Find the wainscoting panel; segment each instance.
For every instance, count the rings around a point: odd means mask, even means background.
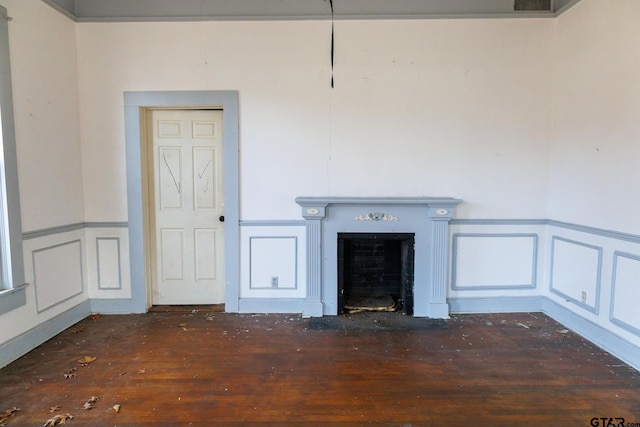
[[[121,261],[120,252],[120,238],[116,237],[98,237],[96,241],[98,288],[99,290],[122,289],[122,284],[120,268]]]
[[[551,246],[550,291],[591,312],[598,314],[599,308],[601,286],[603,249],[597,246],[556,236],[553,236]]]
[[[83,293],[84,288],[83,271],[83,250],[81,240],[74,240],[38,249],[32,252],[33,268],[33,284],[35,289],[37,313],[41,313],[65,301]]]
[[[298,286],[296,274],[297,260],[297,236],[279,237],[272,237],[254,236],[249,239],[250,251],[250,276],[249,281],[250,289],[296,289]]]
[[[484,290],[507,289],[528,289],[535,288],[538,264],[538,235],[517,233],[512,234],[498,233],[454,233],[452,244],[452,259],[451,286],[453,290]]]
[[[639,336],[640,336],[640,320],[638,303],[640,302],[640,255],[631,254],[623,252],[616,251],[614,255],[612,280],[611,303],[611,311],[610,318],[612,322],[622,327]]]
[[[118,299],[131,299],[131,290],[128,230],[125,224],[116,223],[112,224],[90,223],[85,228],[87,247],[87,278],[89,295],[93,300]]]
[[[305,227],[297,224],[286,225],[280,222],[272,224],[266,222],[260,223],[241,224],[241,282],[240,297],[245,299],[249,298],[264,298],[264,307],[268,307],[270,298],[278,299],[301,298],[305,297],[305,288],[304,284],[306,279],[305,262]]]

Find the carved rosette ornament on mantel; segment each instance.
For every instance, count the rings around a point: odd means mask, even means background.
[[[358,216],[354,218],[354,221],[399,221],[398,217],[392,215],[379,212],[372,212],[374,213],[369,213],[365,215],[363,214]]]

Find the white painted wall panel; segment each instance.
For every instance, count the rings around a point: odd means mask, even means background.
[[[82,293],[84,288],[83,279],[83,251],[80,239],[43,248],[33,251],[33,273],[37,312],[43,312],[58,304]]]
[[[627,327],[640,336],[640,318],[638,315],[638,303],[640,300],[640,256],[631,254],[616,252],[614,255],[614,270],[612,292],[611,316],[612,320],[625,327]]]
[[[597,313],[599,300],[602,269],[602,248],[581,242],[561,238],[553,236],[552,243],[551,276],[550,281],[551,291],[569,299],[578,304]]]
[[[240,298],[302,298],[306,296],[306,232],[304,226],[284,225],[255,225],[241,226],[241,275]],[[272,285],[272,277],[277,277],[277,286]]]
[[[120,266],[122,261],[120,254],[120,238],[100,237],[96,239],[96,248],[98,275],[98,289],[103,290],[107,290],[122,289],[122,284]]]
[[[453,237],[453,272],[452,285],[453,289],[464,289],[519,288],[532,288],[536,286],[537,259],[537,235],[477,234],[460,234]]]
[[[250,238],[250,289],[267,289],[271,288],[284,289],[294,289],[298,286],[296,273],[297,263],[297,238],[294,236],[272,237],[261,237],[255,236]]]
[[[128,229],[123,226],[120,227],[90,227],[84,230],[86,236],[87,284],[89,297],[93,299],[103,299],[122,298],[127,299],[131,297],[131,289],[128,236]]]

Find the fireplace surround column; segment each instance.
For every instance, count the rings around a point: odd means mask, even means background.
[[[414,250],[414,316],[441,318],[449,318],[449,308],[447,303],[449,222],[452,218],[455,208],[462,200],[449,197],[298,197],[296,201],[302,209],[302,215],[306,221],[306,254],[307,270],[306,297],[303,307],[303,317],[312,317],[338,314],[338,234],[343,233],[409,233],[415,235]]]
[[[303,317],[320,317],[323,315],[322,292],[322,221],[325,215],[326,204],[318,203],[307,206],[303,206],[303,216],[306,221],[306,249],[307,293],[305,302],[303,306]]]

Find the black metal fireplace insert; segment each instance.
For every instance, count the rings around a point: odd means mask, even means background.
[[[413,315],[414,259],[414,245],[415,235],[411,233],[338,233],[338,314],[377,311],[399,312],[408,315]]]

